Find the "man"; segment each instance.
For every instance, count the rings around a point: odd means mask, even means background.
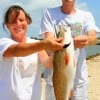
[[[77,66],[75,79],[74,84],[74,89],[73,93],[72,100],[87,100],[88,98],[88,73],[86,61],[86,54],[85,47],[90,45],[94,45],[96,42],[96,28],[94,19],[91,13],[89,12],[83,11],[76,8],[75,7],[75,0],[62,0],[62,6],[61,6],[54,8],[50,8],[45,10],[43,17],[41,21],[41,30],[40,35],[45,37],[46,38],[54,38],[55,36],[55,27],[61,25],[65,25],[70,27],[71,29],[72,34],[74,43],[76,59],[77,61]],[[51,75],[49,70],[45,70],[44,77],[46,78],[47,82],[47,89],[51,89],[52,85],[50,82],[51,76],[52,78],[52,72],[51,70]],[[53,96],[52,99],[49,97],[50,91],[50,90],[47,90],[47,98],[48,96],[47,100],[55,100],[55,99]],[[53,93],[53,92],[54,91],[50,92]],[[49,94],[48,92],[49,91]]]

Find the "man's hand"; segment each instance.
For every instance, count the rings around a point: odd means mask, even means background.
[[[75,48],[82,48],[88,45],[89,44],[88,41],[88,36],[86,35],[81,35],[73,38]]]

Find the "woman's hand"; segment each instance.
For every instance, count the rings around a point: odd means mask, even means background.
[[[56,39],[45,38],[47,39],[43,40],[46,45],[46,50],[50,50],[54,52],[59,50],[63,50],[64,44],[60,43],[62,42],[62,38]]]

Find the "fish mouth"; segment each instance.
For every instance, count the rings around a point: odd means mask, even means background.
[[[63,48],[67,48],[71,43],[72,42],[69,43],[64,45]]]

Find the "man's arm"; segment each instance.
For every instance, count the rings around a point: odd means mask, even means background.
[[[88,45],[95,45],[97,41],[96,31],[94,30],[92,30],[88,32]]]

